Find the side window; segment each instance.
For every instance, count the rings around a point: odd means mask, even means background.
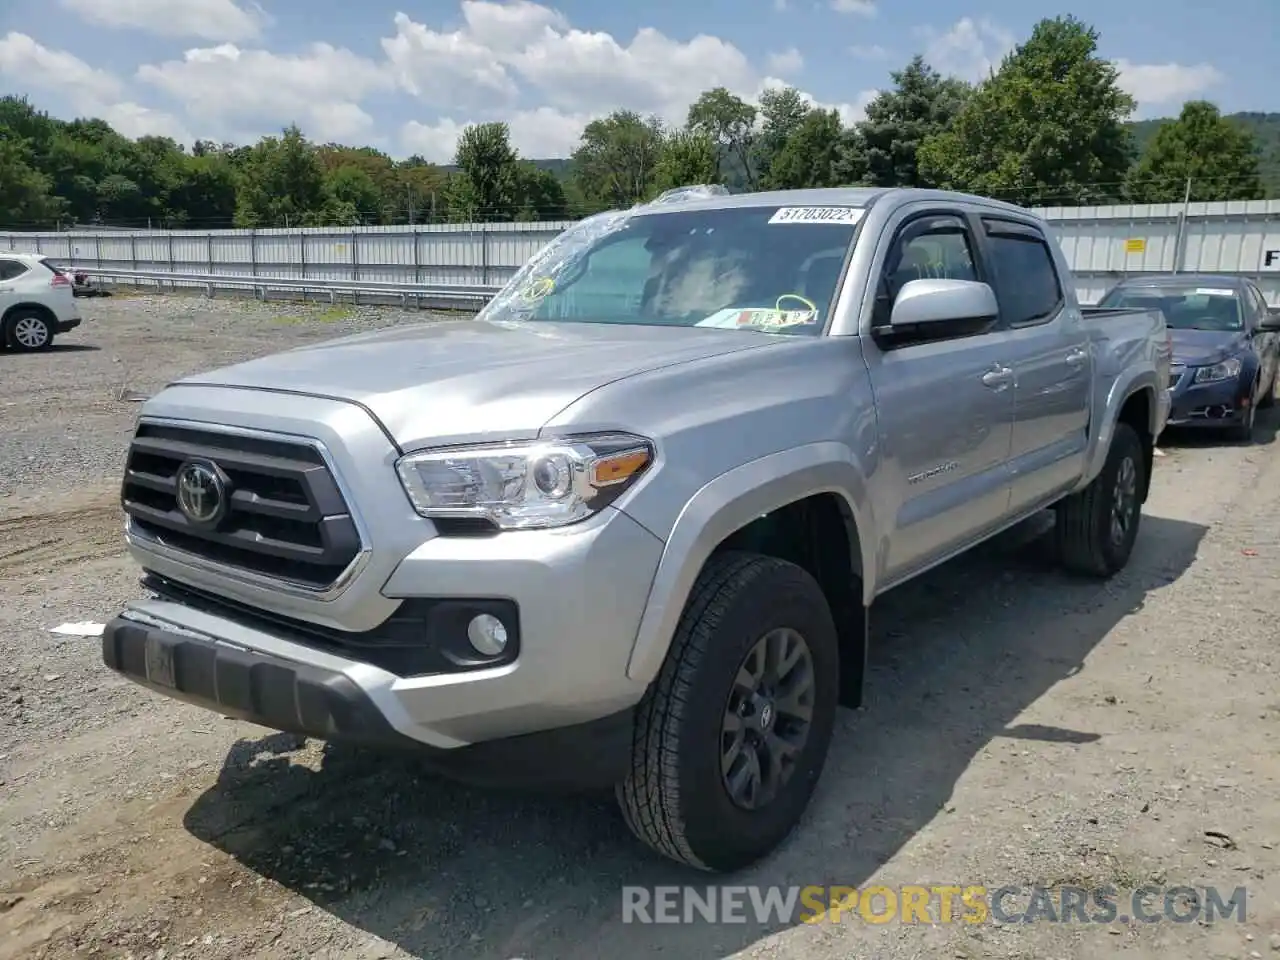
[[[25,273],[27,269],[26,265],[19,261],[0,259],[0,282],[16,279]]]
[[[1010,327],[1047,322],[1057,314],[1064,300],[1063,291],[1052,254],[1046,240],[1035,229],[1019,224],[1007,224],[996,221],[987,221],[988,243],[1002,318]]]
[[[908,282],[921,279],[943,279],[978,280],[968,232],[960,218],[948,217],[929,218],[909,224],[899,235],[886,263],[884,275],[891,303]]]
[[[940,279],[979,281],[984,279],[972,231],[967,220],[957,213],[932,213],[909,219],[898,229],[881,270],[876,296],[872,325],[873,329],[887,329],[894,304],[905,285],[917,280]],[[883,335],[880,340],[883,349],[895,349],[912,344],[982,334],[993,325],[989,318],[963,324],[951,324],[944,330],[912,332],[904,336]]]

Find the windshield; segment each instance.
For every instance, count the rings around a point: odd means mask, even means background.
[[[543,321],[711,327],[813,335],[822,331],[863,209],[855,207],[775,207],[769,206],[645,212],[646,208],[600,215],[573,226],[532,259],[482,312],[479,319],[502,321]]]
[[[1229,332],[1243,330],[1241,303],[1237,292],[1231,289],[1192,285],[1180,286],[1162,286],[1156,287],[1139,287],[1117,288],[1104,297],[1098,306],[1107,307],[1157,309],[1162,311],[1169,329],[1187,329]]]

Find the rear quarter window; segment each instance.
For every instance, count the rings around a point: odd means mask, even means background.
[[[26,273],[28,269],[24,262],[8,259],[0,259],[0,282],[15,279]]]

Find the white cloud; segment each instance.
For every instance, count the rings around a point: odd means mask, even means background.
[[[436,158],[451,157],[458,134],[465,123],[502,119],[510,124],[513,142],[525,156],[564,156],[576,146],[582,127],[590,119],[620,109],[658,115],[671,124],[682,124],[689,104],[706,90],[720,85],[751,101],[765,85],[784,82],[762,76],[758,67],[734,44],[702,33],[684,41],[650,28],[641,28],[626,42],[607,33],[577,30],[561,13],[530,0],[498,3],[487,0],[462,0],[461,23],[451,30],[434,29],[402,13],[395,16],[395,35],[381,41],[398,85],[429,106],[447,109],[448,116],[433,123],[411,122],[400,131],[404,149]],[[792,74],[804,64],[800,53],[792,48],[771,55],[768,65],[770,74]],[[857,115],[864,103],[834,105],[846,116]],[[524,105],[530,102],[542,104],[536,110]]]
[[[880,45],[873,44],[871,45],[854,45],[849,48],[850,54],[856,58],[869,61],[883,61],[890,58],[891,52],[886,48]]]
[[[47,48],[24,33],[10,32],[0,42],[0,71],[20,93],[28,89],[43,91],[63,97],[76,113],[103,119],[124,135],[133,138],[149,135],[169,136],[183,143],[190,143],[191,135],[178,119],[170,114],[127,100],[125,83],[111,73],[92,67],[69,52]]]
[[[830,7],[837,12],[854,14],[862,16],[873,17],[876,13],[876,0],[830,0]]]
[[[941,33],[929,27],[917,32],[926,42],[924,56],[927,62],[944,75],[953,76],[972,82],[983,80],[998,67],[1003,59],[1017,45],[1014,33],[986,19],[976,20],[966,16]]]
[[[162,36],[191,37],[214,41],[243,41],[257,38],[266,20],[265,14],[255,4],[251,10],[231,0],[61,0],[61,4],[81,17],[88,24],[119,28],[131,28]]]
[[[803,69],[804,60],[800,52],[794,46],[785,50],[769,54],[767,60],[768,68],[771,73],[781,75],[794,74]]]
[[[68,52],[47,48],[26,34],[10,31],[0,42],[0,71],[17,84],[74,96],[90,96],[99,101],[110,101],[123,95],[124,88],[120,80],[108,72],[94,68]]]
[[[373,91],[392,89],[393,81],[383,65],[324,43],[316,43],[303,54],[276,54],[263,50],[243,50],[233,44],[187,50],[182,59],[139,67],[136,77],[181,102],[189,115],[200,118],[203,125],[222,131],[233,128],[274,132],[289,122],[298,122],[312,139],[350,141],[367,137],[374,127],[373,119],[358,102]]]
[[[1118,83],[1137,100],[1140,106],[1179,103],[1202,93],[1210,87],[1222,82],[1226,77],[1216,68],[1208,63],[1186,66],[1174,63],[1156,64],[1136,64],[1126,59],[1119,59],[1113,62],[1119,73]]]

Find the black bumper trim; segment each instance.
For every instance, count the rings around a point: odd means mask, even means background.
[[[341,673],[149,625],[118,616],[107,623],[102,636],[102,656],[106,666],[134,682],[166,696],[262,726],[308,737],[414,752],[429,767],[451,778],[478,785],[576,791],[605,788],[623,780],[629,768],[634,712],[629,709],[592,722],[479,743],[456,749],[434,748],[395,731],[360,686]]]
[[[82,322],[82,318],[77,318],[66,320],[60,320],[55,323],[55,333],[65,333],[80,326]]]

